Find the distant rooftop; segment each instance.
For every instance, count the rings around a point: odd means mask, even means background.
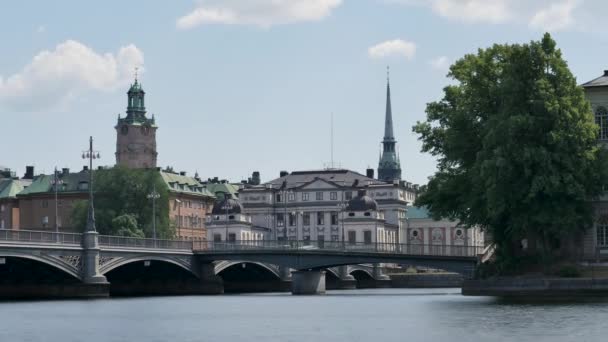
[[[604,74],[601,76],[597,78],[583,84],[581,85],[585,88],[599,87],[603,87],[608,86],[608,70],[604,70]]]

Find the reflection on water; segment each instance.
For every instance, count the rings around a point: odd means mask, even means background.
[[[593,303],[509,304],[489,298],[461,297],[459,289],[380,289],[374,290],[332,291],[322,296],[293,296],[287,293],[210,296],[166,297],[77,301],[12,302],[0,303],[0,341],[83,341],[94,342],[135,341],[316,341],[458,341],[605,341],[608,330],[608,303]]]

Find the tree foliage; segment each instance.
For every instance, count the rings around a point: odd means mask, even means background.
[[[96,170],[94,174],[93,187],[96,194],[94,199],[96,226],[99,234],[141,236],[152,237],[152,200],[147,197],[155,189],[159,196],[156,202],[156,229],[158,238],[170,238],[174,236],[174,228],[170,225],[169,213],[168,189],[157,170],[131,169],[118,166],[110,169]],[[78,227],[85,230],[87,217],[88,201],[81,201],[75,205],[72,214],[72,219]]]
[[[514,247],[520,240],[532,236],[538,237],[542,250],[546,253],[553,253],[562,237],[589,226],[592,221],[592,207],[590,200],[598,196],[606,182],[606,160],[604,151],[597,144],[598,127],[594,122],[593,113],[582,88],[578,86],[555,42],[548,33],[539,41],[533,41],[528,44],[496,45],[465,56],[452,65],[448,74],[456,83],[445,88],[443,99],[427,104],[427,120],[413,127],[423,144],[422,149],[438,158],[438,169],[417,201],[417,205],[426,205],[434,216],[457,219],[467,226],[482,226],[490,232],[501,256],[511,258],[515,254]]]

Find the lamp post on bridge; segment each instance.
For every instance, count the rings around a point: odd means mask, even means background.
[[[160,194],[156,191],[156,183],[155,185],[154,183],[152,192],[147,195],[147,198],[152,200],[152,225],[153,231],[154,247],[156,247],[156,241],[157,237],[156,232],[156,200],[160,198]]]
[[[93,163],[92,165],[94,159],[99,159],[100,155],[98,151],[93,150],[93,139],[91,135],[89,143],[89,150],[82,152],[82,159],[89,159],[89,203],[87,219],[86,232],[96,232],[95,219],[94,215],[93,192]]]

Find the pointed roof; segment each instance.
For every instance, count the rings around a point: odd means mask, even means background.
[[[608,86],[608,70],[605,70],[603,75],[597,78],[583,84],[582,83],[582,87],[586,88],[595,87],[603,87]]]
[[[390,81],[388,73],[388,67],[387,70],[387,87],[386,102],[385,125],[384,141],[394,141],[393,122],[392,117],[392,113],[390,93]]]

